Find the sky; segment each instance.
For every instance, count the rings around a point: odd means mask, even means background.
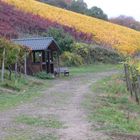
[[[121,15],[125,15],[134,17],[136,20],[140,21],[140,0],[84,0],[88,5],[89,8],[93,6],[95,6],[99,7],[110,17],[115,17]]]

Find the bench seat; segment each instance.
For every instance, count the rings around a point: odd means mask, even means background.
[[[64,74],[64,76],[69,76],[69,71],[67,67],[61,67],[59,68],[55,68],[54,71],[55,76],[56,75],[60,74]]]

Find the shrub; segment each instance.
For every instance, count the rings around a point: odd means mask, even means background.
[[[75,43],[73,46],[73,47],[72,51],[83,58],[84,63],[86,64],[90,63],[90,45],[83,43]]]
[[[91,47],[90,50],[90,56],[92,61],[95,62],[110,63],[117,63],[122,61],[123,59],[119,54],[113,51],[110,51],[110,50],[98,47]]]
[[[83,59],[80,55],[73,53],[69,52],[65,52],[61,55],[61,59],[62,65],[69,66],[79,66],[83,64]]]
[[[44,33],[43,36],[52,36],[55,40],[60,48],[61,48],[61,52],[63,53],[65,51],[71,51],[73,43],[74,43],[74,40],[72,36],[64,31],[62,28],[56,28],[50,27],[47,31],[47,33]]]
[[[84,64],[88,64],[96,62],[107,63],[117,63],[121,61],[122,61],[122,57],[117,53],[116,52],[109,49],[106,49],[96,45],[97,46],[93,45],[94,46],[83,43],[75,43],[73,47],[72,51],[78,55],[79,55],[83,58],[84,62]]]
[[[48,79],[54,79],[54,76],[51,74],[47,74],[44,70],[43,72],[39,72],[33,75],[40,79],[45,79],[43,80]]]

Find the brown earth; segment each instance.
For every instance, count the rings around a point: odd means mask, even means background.
[[[98,132],[94,130],[93,125],[88,121],[87,116],[87,111],[83,108],[82,103],[86,94],[91,92],[90,85],[103,77],[111,75],[116,72],[102,72],[104,73],[88,74],[80,76],[75,76],[74,78],[62,79],[58,79],[53,81],[53,87],[50,88],[43,92],[43,96],[36,98],[30,103],[22,104],[16,107],[0,113],[0,140],[7,140],[5,139],[12,140],[53,140],[57,139],[64,140],[109,140],[114,139],[114,135],[110,136],[102,132]],[[50,128],[38,126],[29,125],[15,122],[15,118],[22,115],[25,115],[35,117],[40,117],[46,119],[51,116],[56,117],[59,121],[63,123],[63,127],[58,129],[54,128]],[[48,137],[48,134],[51,134],[51,137]],[[119,136],[116,140],[119,139],[121,140]]]

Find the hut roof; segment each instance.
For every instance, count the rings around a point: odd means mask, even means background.
[[[60,50],[59,46],[57,44],[53,38],[54,37],[37,37],[35,38],[26,38],[12,39],[12,41],[16,44],[26,47],[34,51],[41,50],[47,50],[49,46],[53,43],[58,50]]]

